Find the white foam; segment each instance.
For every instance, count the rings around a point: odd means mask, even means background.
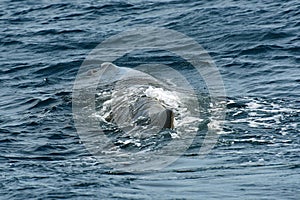
[[[234,108],[231,110],[236,112],[231,115],[233,116],[237,116],[236,120],[234,118],[230,120],[230,123],[246,123],[250,127],[255,128],[259,128],[276,129],[276,133],[278,130],[281,135],[286,135],[292,130],[297,131],[298,125],[297,123],[288,123],[290,124],[285,123],[286,119],[295,114],[300,112],[298,108],[293,108],[292,104],[285,105],[281,101],[277,102],[273,101],[274,102],[268,102],[262,99],[256,99],[246,98],[248,102],[246,107],[238,108]],[[248,113],[248,115],[242,116],[237,115],[242,112]],[[228,103],[229,104],[233,103],[233,101],[229,100]]]
[[[261,107],[261,105],[253,101],[248,103],[247,102],[247,106],[251,109],[256,109]]]
[[[181,104],[180,100],[176,92],[174,91],[168,91],[161,88],[154,88],[151,86],[149,86],[149,88],[145,90],[144,94],[148,97],[157,99],[158,100],[163,102],[167,105],[171,107],[176,108]]]

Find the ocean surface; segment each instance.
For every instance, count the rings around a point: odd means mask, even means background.
[[[0,102],[0,199],[279,199],[300,199],[300,4],[299,0],[227,1],[195,1],[163,0],[151,1],[130,1],[44,0],[39,1],[27,0],[0,0],[0,85],[1,89]],[[213,149],[204,157],[199,157],[201,142],[197,142],[175,162],[159,170],[136,173],[111,170],[86,149],[75,127],[72,109],[72,92],[77,73],[85,59],[96,46],[107,39],[130,29],[144,27],[159,27],[176,31],[192,38],[208,52],[221,75],[226,93],[226,114],[225,119],[218,133],[219,138]],[[152,63],[169,65],[184,74],[190,82],[206,84],[188,69],[178,67],[183,61],[163,52],[144,52],[134,52],[116,60],[117,65],[129,67]],[[210,103],[200,95],[198,100],[204,104]],[[208,128],[204,125],[199,128],[199,139],[202,129]],[[203,120],[210,121],[206,115]]]

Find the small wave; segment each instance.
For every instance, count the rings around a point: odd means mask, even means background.
[[[24,43],[22,41],[9,39],[5,39],[1,41],[0,45],[8,46],[11,45],[23,45]]]
[[[86,31],[79,29],[68,29],[64,30],[54,29],[47,29],[45,30],[41,30],[34,33],[33,35],[41,36],[50,35],[68,34],[75,33],[82,33]]]
[[[89,6],[84,9],[86,10],[90,10],[99,12],[104,11],[108,11],[110,12],[115,11],[119,11],[126,10],[134,6],[135,5],[125,2],[110,2],[112,3],[108,3],[103,5],[96,6],[92,5],[94,6]]]
[[[283,47],[276,45],[263,45],[259,44],[261,45],[256,45],[252,47],[242,50],[239,54],[240,55],[249,55],[265,53],[270,53],[270,51],[282,50],[283,48]]]
[[[283,32],[279,32],[272,31],[262,34],[262,37],[261,35],[260,40],[265,41],[271,40],[275,40],[287,38],[295,36],[295,34],[291,33]]]
[[[7,69],[3,69],[2,68],[1,73],[6,74],[11,73],[15,73],[22,70],[25,70],[31,67],[30,66],[29,64],[24,62],[25,63],[19,63],[15,66]]]
[[[13,143],[17,141],[16,139],[8,138],[4,139],[0,139],[0,143]]]
[[[44,67],[39,69],[34,72],[34,74],[45,76],[54,76],[57,74],[71,74],[75,73],[78,69],[81,63],[81,61],[79,61],[75,60],[75,61],[68,62],[64,62],[53,64],[52,64],[49,66]]]
[[[17,16],[29,14],[33,12],[38,11],[40,12],[41,11],[52,9],[57,9],[66,8],[67,6],[71,6],[71,4],[67,3],[54,3],[52,4],[41,6],[40,5],[36,6],[26,9],[20,10],[22,11],[17,11],[13,13],[13,16]]]
[[[37,98],[33,98],[21,104],[28,106],[29,106],[29,109],[31,109],[45,107],[52,105],[53,105],[58,101],[55,99],[50,97],[48,98],[43,99]]]

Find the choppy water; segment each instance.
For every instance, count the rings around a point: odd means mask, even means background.
[[[106,1],[13,1],[2,0],[0,10],[0,84],[1,88],[0,105],[0,199],[53,199],[57,198],[76,199],[237,199],[299,199],[300,195],[300,115],[300,72],[299,68],[300,62],[300,4],[297,0],[284,1]],[[76,131],[72,116],[72,88],[78,70],[89,52],[101,42],[111,36],[131,28],[145,25],[162,27],[178,31],[194,39],[207,50],[215,62],[222,76],[227,94],[227,112],[224,127],[219,133],[220,137],[212,152],[204,158],[199,159],[196,149],[202,144],[196,144],[178,160],[170,166],[160,171],[135,174],[112,172],[101,164],[85,149]],[[136,52],[135,56],[118,60],[119,64],[130,67],[147,61],[148,53],[140,57]],[[158,54],[151,58],[157,63],[165,61],[172,65],[172,60]],[[187,70],[186,74],[190,80],[197,82],[202,80],[193,80],[194,75]]]

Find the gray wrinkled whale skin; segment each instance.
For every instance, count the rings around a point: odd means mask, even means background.
[[[112,97],[113,101],[112,100],[111,110],[110,114],[104,119],[107,121],[122,126],[125,124],[127,130],[133,129],[133,127],[142,126],[157,127],[161,129],[174,129],[174,114],[172,109],[165,107],[159,100],[142,95],[136,95],[133,90],[138,90],[137,88],[145,87],[149,87],[149,85],[154,85],[163,86],[160,82],[153,77],[142,72],[135,70],[127,68],[119,67],[111,63],[104,63],[100,66],[106,71],[101,75],[106,74],[113,77],[118,77],[119,85],[116,91]],[[117,75],[116,76],[112,76],[112,73]],[[128,98],[132,101],[130,104]],[[133,91],[133,95],[129,94]],[[130,90],[128,88],[134,88]]]
[[[133,106],[129,108],[129,113],[125,112],[122,111],[123,107],[115,107],[115,108],[105,120],[109,122],[120,124],[124,118],[128,118],[132,119],[132,122],[137,126],[143,126],[151,124],[153,126],[159,126],[163,128],[161,129],[173,129],[174,127],[174,114],[172,110],[164,107],[159,101],[152,99],[148,97],[144,96],[145,97],[140,97],[137,101]],[[123,116],[127,114],[130,116]]]

